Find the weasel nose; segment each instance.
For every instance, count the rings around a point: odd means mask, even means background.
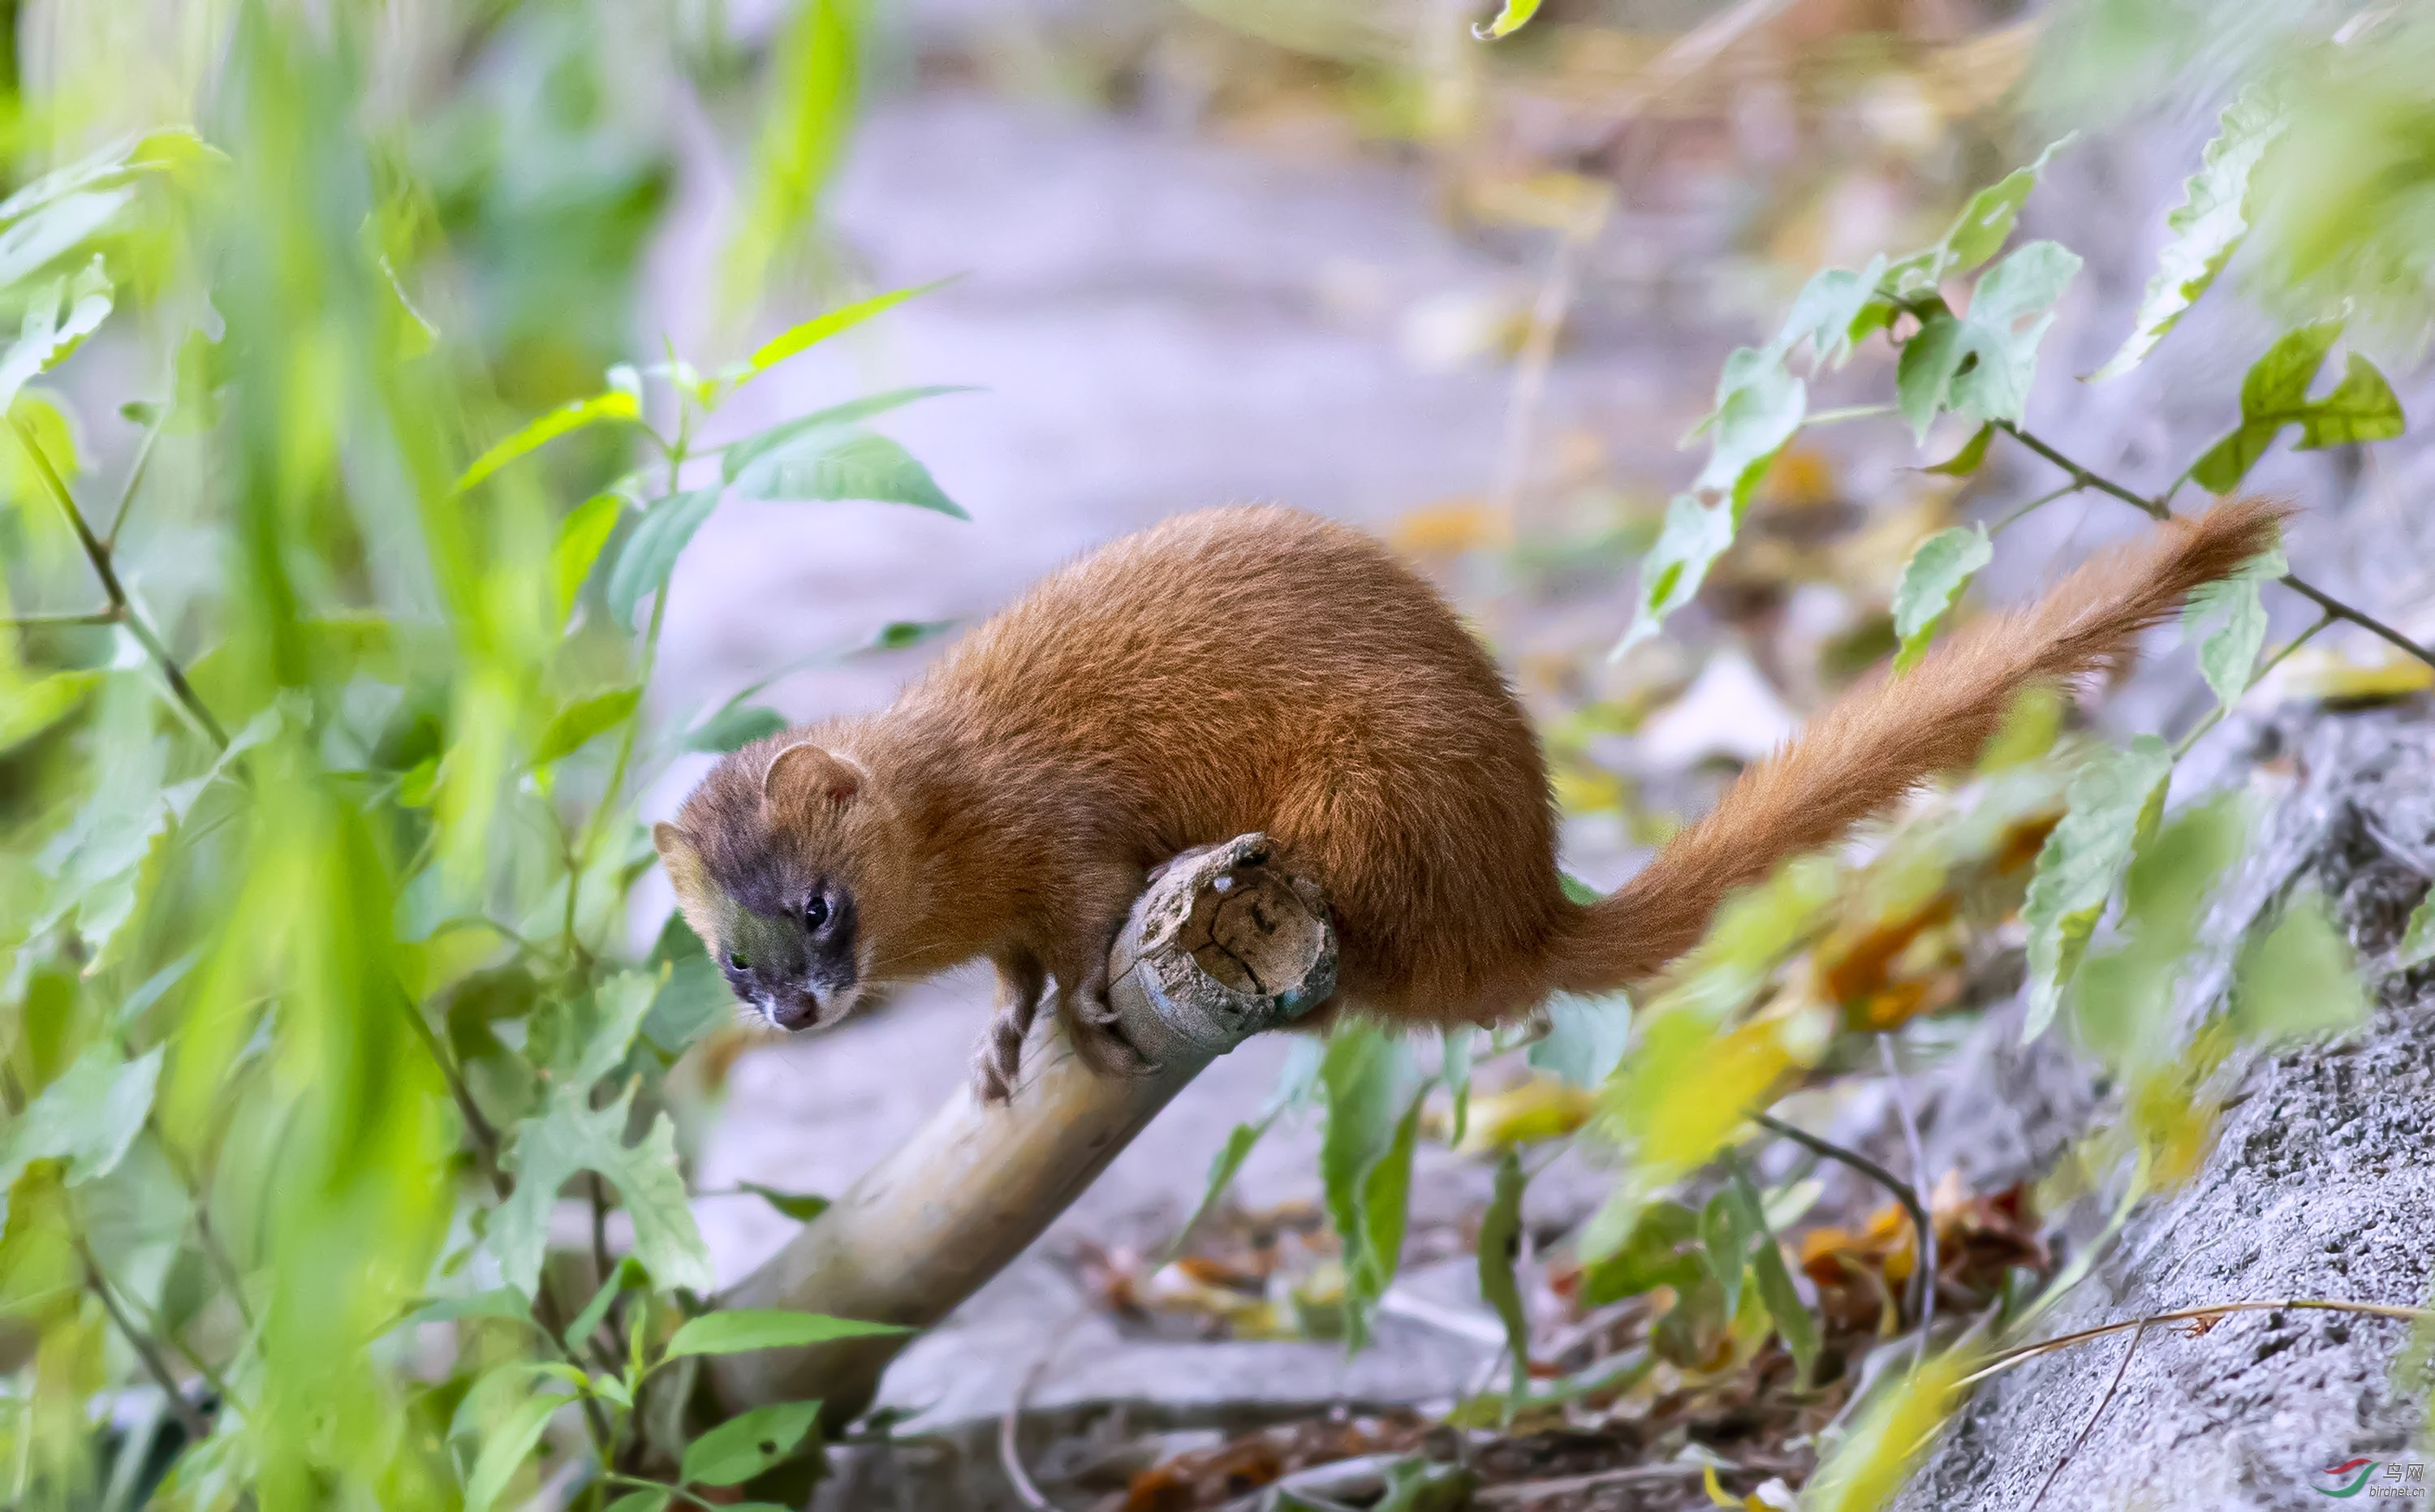
[[[792,1032],[810,1027],[818,1022],[820,1005],[817,997],[807,989],[773,995],[771,1017],[776,1025],[782,1029]]]

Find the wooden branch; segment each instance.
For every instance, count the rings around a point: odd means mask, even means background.
[[[1110,1000],[1120,1034],[1157,1069],[1145,1076],[1101,1077],[1082,1064],[1055,1026],[1027,1045],[1024,1077],[1007,1105],[986,1108],[962,1087],[914,1138],[877,1164],[768,1263],[718,1299],[725,1308],[785,1308],[924,1328],[936,1324],[1024,1250],[1186,1083],[1210,1062],[1252,1034],[1293,1021],[1326,1000],[1336,988],[1337,943],[1321,889],[1282,868],[1265,835],[1250,834],[1177,857],[1137,900],[1111,956]],[[907,1341],[901,1337],[848,1340],[803,1349],[715,1357],[709,1383],[723,1412],[781,1400],[822,1400],[829,1423],[841,1426],[868,1408],[886,1366]]]

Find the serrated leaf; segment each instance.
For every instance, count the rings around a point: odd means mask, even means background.
[[[472,463],[455,484],[457,492],[466,492],[501,468],[561,436],[599,423],[640,423],[640,407],[633,394],[613,389],[564,404],[546,412],[490,448]]]
[[[1980,278],[1965,316],[1932,311],[1904,347],[1897,368],[1897,405],[1921,442],[1937,414],[1947,410],[1980,422],[2020,420],[2034,377],[2037,348],[2054,318],[2054,306],[2082,264],[2081,258],[2052,240],[2027,243]]]
[[[889,291],[831,310],[789,328],[758,347],[746,361],[751,375],[755,375],[817,344],[855,327],[907,301],[943,285],[952,280],[942,279],[925,284]]]
[[[1862,333],[1858,329],[1863,309],[1872,302],[1888,266],[1886,257],[1878,253],[1858,272],[1832,268],[1814,275],[1799,293],[1773,345],[1787,356],[1805,341],[1811,346],[1815,365],[1843,366]]]
[[[685,1448],[679,1477],[687,1484],[719,1486],[738,1485],[760,1474],[793,1454],[816,1424],[820,1402],[811,1401],[775,1404],[751,1409],[706,1432]]]
[[[1742,348],[1728,356],[1720,375],[1715,410],[1701,425],[1711,440],[1710,458],[1693,486],[1695,493],[1730,497],[1737,512],[1746,507],[1749,498],[1771,459],[1799,428],[1806,411],[1806,386],[1785,366],[1785,353],[1780,350]]]
[[[513,1194],[495,1211],[487,1236],[506,1283],[527,1295],[533,1294],[546,1247],[548,1217],[560,1188],[578,1172],[593,1171],[613,1184],[634,1227],[633,1252],[661,1288],[707,1291],[713,1281],[709,1258],[688,1207],[674,1145],[674,1125],[666,1113],[659,1114],[643,1139],[630,1147],[623,1141],[635,1089],[631,1085],[613,1105],[597,1109],[586,1108],[586,1089],[557,1085],[541,1113],[521,1123],[504,1162],[516,1177]]]
[[[1897,672],[1916,663],[1929,642],[1936,627],[1977,571],[1993,559],[1992,539],[1984,524],[1942,529],[1920,543],[1906,561],[1892,599],[1894,628],[1901,644],[1896,662]]]
[[[2042,846],[2022,912],[2029,930],[2029,1008],[2024,1041],[2039,1037],[2052,1020],[2101,914],[2126,872],[2140,834],[2151,831],[2171,772],[2172,753],[2159,736],[2141,735],[2126,749],[2098,754],[2075,774],[2066,794],[2067,811]]]
[[[2143,360],[2211,285],[2247,234],[2251,181],[2255,169],[2288,123],[2286,116],[2254,89],[2236,99],[2223,112],[2217,135],[2204,147],[2200,170],[2185,181],[2184,202],[2167,216],[2167,239],[2122,347],[2088,378],[2093,382],[2118,376]]]
[[[1620,1062],[1630,1043],[1632,1021],[1631,1000],[1621,992],[1595,998],[1560,993],[1547,1000],[1544,1009],[1550,1025],[1546,1034],[1533,1042],[1526,1052],[1526,1062],[1576,1087],[1592,1088],[1602,1084]]]
[[[466,1484],[464,1512],[488,1512],[532,1452],[554,1412],[573,1400],[571,1393],[543,1392],[513,1405],[501,1426],[486,1439]]]
[[[1532,18],[1540,8],[1541,0],[1502,0],[1498,12],[1488,24],[1474,24],[1473,32],[1476,40],[1492,41],[1503,38],[1519,29]]]
[[[770,1349],[793,1349],[842,1339],[902,1335],[913,1332],[902,1326],[783,1310],[722,1310],[690,1319],[679,1329],[669,1341],[665,1356],[671,1359],[699,1354],[727,1354]]]
[[[777,501],[871,501],[907,504],[960,519],[971,518],[940,490],[928,472],[897,442],[874,433],[851,431],[840,434],[823,429],[808,434],[760,455],[737,472],[730,487],[742,498]]]
[[[1529,1327],[1515,1272],[1520,1251],[1522,1203],[1528,1182],[1516,1152],[1508,1151],[1498,1164],[1490,1203],[1480,1222],[1476,1250],[1479,1293],[1504,1325],[1511,1366],[1511,1394],[1517,1399],[1528,1389]]]
[[[2261,593],[2262,582],[2282,576],[2288,569],[2280,548],[2269,550],[2226,579],[2202,586],[2188,596],[2182,617],[2184,638],[2199,642],[2199,662],[2203,677],[2226,712],[2245,694],[2269,626]]]
[[[615,689],[571,701],[559,710],[544,728],[531,753],[529,765],[537,769],[559,761],[631,716],[641,697],[640,686]]]
[[[1798,1061],[1783,1022],[1765,1019],[1725,1028],[1699,1006],[1657,1006],[1646,1013],[1634,1047],[1600,1095],[1601,1111],[1625,1147],[1632,1166],[1623,1206],[1613,1211],[1629,1217],[1629,1199],[1664,1188],[1711,1160],[1745,1125],[1750,1108],[1764,1105],[1770,1092]],[[1611,1219],[1594,1227],[1583,1246],[1586,1257],[1598,1258],[1623,1238]]]
[[[1898,261],[1886,270],[1885,283],[1899,297],[1933,290],[1946,279],[1974,270],[2000,250],[2014,228],[2019,212],[2052,158],[2073,142],[2076,132],[2048,145],[2033,162],[1976,193],[1962,207],[1937,245]]]
[[[717,966],[708,958],[707,951],[679,912],[672,911],[665,921],[646,969],[657,973],[664,965],[667,969],[641,1028],[642,1035],[667,1057],[681,1054],[715,1025],[729,1020],[735,1011],[735,1000]]]
[[[737,1181],[738,1189],[757,1196],[781,1214],[798,1222],[809,1222],[830,1208],[831,1199],[816,1194],[788,1193],[749,1181]]]
[[[639,971],[621,971],[597,985],[590,998],[591,1008],[584,1022],[579,1057],[573,1066],[561,1068],[567,1084],[584,1089],[616,1070],[624,1061],[662,983],[657,972]]]
[[[2435,890],[2430,890],[2408,918],[2396,953],[2394,969],[2398,971],[2409,970],[2435,958]]]
[[[610,1276],[596,1287],[593,1296],[572,1322],[567,1325],[564,1339],[570,1352],[579,1355],[589,1338],[604,1320],[617,1297],[627,1290],[648,1286],[648,1278],[630,1256],[621,1258],[612,1269]]]
[[[663,1489],[649,1489],[630,1492],[609,1504],[605,1512],[665,1512],[671,1499],[671,1493]]]
[[[734,704],[721,708],[684,734],[682,749],[699,752],[732,752],[751,742],[777,733],[787,728],[787,720],[774,711],[757,705]]]
[[[711,487],[680,493],[656,502],[627,539],[606,586],[605,596],[609,610],[621,627],[634,628],[636,609],[643,596],[664,588],[682,550],[715,509],[722,493],[718,488]]]
[[[624,511],[626,501],[613,493],[596,495],[569,513],[561,523],[551,558],[554,622],[562,626]]]
[[[2303,433],[2296,451],[2401,436],[2407,423],[2398,400],[2378,370],[2363,355],[2350,353],[2341,381],[2322,399],[2311,400],[2307,393],[2344,324],[2340,318],[2302,326],[2278,338],[2245,375],[2240,397],[2241,423],[2207,449],[2191,468],[2191,479],[2214,494],[2230,493],[2288,426],[2299,423]]]
[[[2271,930],[2243,952],[2236,970],[2234,993],[2236,1022],[2246,1038],[2270,1042],[2319,1038],[2356,1028],[2367,1021],[2369,1005],[2350,945],[2334,921],[2324,897],[2312,891],[2295,897]]]
[[[966,386],[926,386],[891,390],[849,402],[790,420],[730,445],[723,455],[722,472],[733,483],[750,465],[772,452],[794,445],[816,434],[840,432],[861,421],[924,398],[952,393],[976,391]]]
[[[1610,661],[1619,659],[1636,645],[1657,634],[1667,617],[1695,598],[1707,571],[1734,541],[1740,518],[1737,510],[1729,503],[1708,507],[1693,493],[1683,493],[1671,499],[1660,536],[1641,563],[1632,623],[1610,654]]]

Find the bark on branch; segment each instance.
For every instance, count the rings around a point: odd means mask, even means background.
[[[1025,1249],[1187,1081],[1251,1034],[1298,1019],[1334,992],[1336,940],[1321,890],[1280,866],[1266,836],[1251,834],[1176,857],[1136,902],[1112,954],[1110,1000],[1122,1034],[1157,1070],[1140,1077],[1097,1076],[1078,1059],[1053,1022],[1027,1047],[1025,1076],[1008,1105],[985,1108],[960,1088],[919,1133],[882,1160],[769,1261],[719,1299],[724,1308],[786,1308],[924,1328],[939,1321]],[[889,1362],[908,1340],[899,1336],[722,1357],[713,1364],[711,1385],[726,1412],[772,1401],[820,1399],[832,1424],[849,1421],[867,1408]]]

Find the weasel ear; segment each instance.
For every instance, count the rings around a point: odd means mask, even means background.
[[[781,749],[766,768],[762,787],[765,806],[793,805],[818,800],[840,807],[851,801],[860,787],[860,766],[815,744],[804,742]]]
[[[716,888],[699,850],[690,837],[675,824],[661,822],[653,825],[653,841],[677,895],[680,910],[706,948],[715,952],[718,949],[713,925]]]

